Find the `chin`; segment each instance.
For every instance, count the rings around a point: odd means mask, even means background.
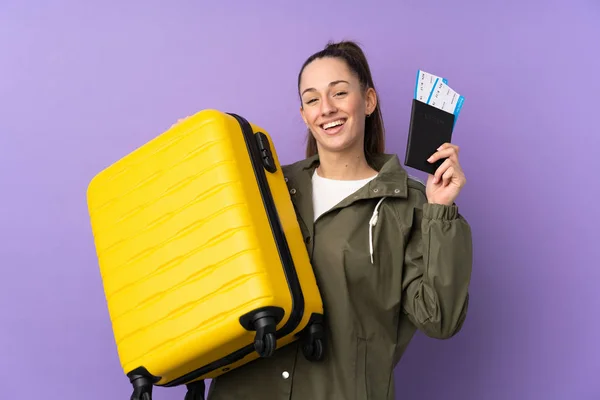
[[[349,136],[327,136],[321,135],[317,141],[320,147],[325,151],[338,153],[342,152],[347,151],[352,148],[358,141]]]

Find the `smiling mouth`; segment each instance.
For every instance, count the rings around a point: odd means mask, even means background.
[[[335,128],[342,125],[346,122],[346,119],[341,119],[334,121],[324,124],[321,125],[321,128],[325,130],[332,129],[330,128]]]

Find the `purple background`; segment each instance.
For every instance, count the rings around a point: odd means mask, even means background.
[[[4,1],[0,2],[0,264],[0,398],[64,400],[129,399],[130,386],[119,365],[105,303],[86,210],[86,186],[95,173],[164,130],[181,117],[207,107],[238,112],[267,129],[274,137],[283,163],[303,157],[304,134],[295,87],[297,71],[306,57],[330,39],[355,38],[365,46],[380,94],[388,132],[388,151],[404,154],[410,105],[417,68],[448,77],[450,85],[467,98],[456,128],[455,141],[459,146],[469,183],[459,199],[461,210],[473,226],[475,250],[471,310],[463,332],[452,341],[437,341],[418,335],[397,370],[398,399],[600,399],[599,293],[600,263],[598,151],[600,147],[598,117],[600,13],[597,1],[372,1],[303,1],[284,6],[280,1],[112,1]],[[183,388],[156,391],[156,400],[183,399]]]

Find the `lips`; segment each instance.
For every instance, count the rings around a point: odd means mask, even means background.
[[[338,127],[342,125],[346,122],[346,119],[342,119],[344,118],[340,119],[323,124],[321,126],[322,129],[326,130]]]

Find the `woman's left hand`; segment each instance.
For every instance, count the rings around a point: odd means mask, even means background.
[[[444,143],[427,161],[433,163],[440,159],[447,158],[436,171],[434,175],[429,175],[427,180],[426,189],[427,198],[429,203],[448,205],[452,205],[466,183],[466,179],[458,159],[459,150],[458,146],[448,143]]]

